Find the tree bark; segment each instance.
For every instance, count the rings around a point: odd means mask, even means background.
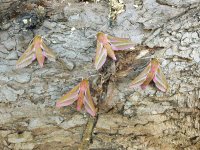
[[[65,1],[55,1],[25,1],[31,4],[31,9],[16,11],[20,12],[16,16],[5,18],[0,31],[0,90],[0,149],[6,150],[11,149],[17,150],[38,149],[58,150],[63,149],[77,149],[81,147],[85,149],[151,149],[155,150],[160,149],[172,150],[177,149],[200,150],[200,80],[199,76],[200,72],[200,4],[198,0],[190,1],[135,0],[113,1],[82,2],[69,0]],[[117,59],[116,63],[109,58],[101,71],[96,71],[93,62],[95,55],[96,39],[95,34],[100,31],[114,36],[131,38],[136,44],[135,50],[116,52]],[[80,82],[83,78],[88,78],[90,82],[91,92],[98,110],[98,115],[93,121],[85,111],[77,112],[74,105],[59,109],[55,107],[56,100]],[[57,53],[58,58],[56,62],[45,61],[44,67],[40,68],[37,61],[22,69],[15,69],[16,61],[25,50],[35,34],[43,35],[45,43]],[[143,70],[150,58],[159,58],[170,88],[166,93],[160,92],[152,83],[144,90],[139,88],[129,89],[128,84]],[[45,13],[45,18],[40,19],[36,27],[29,29],[23,28],[19,22],[24,13],[35,13],[39,18],[38,11],[42,9]],[[2,0],[0,4],[0,17],[7,13],[11,12],[13,8],[7,6],[13,5],[14,1]],[[136,59],[140,52],[147,50],[147,54],[140,59]],[[21,7],[22,3],[17,3],[16,9]]]

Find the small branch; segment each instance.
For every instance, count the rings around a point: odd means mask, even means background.
[[[78,150],[84,150],[88,149],[90,142],[90,141],[92,137],[93,130],[97,120],[97,116],[95,117],[89,117],[85,130],[83,134],[82,142],[81,143],[78,148]]]

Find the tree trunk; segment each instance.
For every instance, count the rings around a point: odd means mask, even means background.
[[[131,150],[135,149],[170,150],[180,149],[195,150],[200,149],[200,77],[200,5],[199,0],[174,1],[170,0],[127,0],[123,2],[117,0],[88,2],[68,0],[48,1],[26,1],[20,2],[1,0],[0,5],[0,16],[3,20],[0,24],[0,117],[0,149],[5,150],[11,149],[18,150],[37,149],[41,150],[82,149],[124,149]],[[117,59],[116,63],[109,58],[101,71],[95,71],[93,60],[95,56],[96,33],[100,31],[114,36],[131,38],[136,44],[135,50],[116,52]],[[88,78],[90,82],[91,93],[99,110],[97,118],[91,118],[85,111],[77,112],[74,105],[59,109],[55,107],[56,100],[80,82],[83,78]],[[45,61],[44,67],[40,68],[36,61],[24,69],[15,69],[16,61],[28,46],[32,38],[38,34],[43,35],[45,43],[57,53],[58,58],[56,62]],[[130,89],[128,85],[143,69],[147,64],[150,58],[159,58],[164,73],[169,84],[169,90],[165,93],[158,90],[153,83],[144,90],[139,88]],[[23,18],[37,18],[28,25],[23,22]],[[136,59],[141,52],[149,52],[140,59]]]

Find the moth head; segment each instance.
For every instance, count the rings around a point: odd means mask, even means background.
[[[107,43],[108,41],[106,34],[105,34],[102,32],[98,32],[97,35],[97,40],[102,43]]]
[[[81,88],[86,89],[87,89],[89,85],[89,81],[87,79],[83,79],[81,82],[81,86],[80,84]]]
[[[156,63],[160,63],[159,59],[157,58],[152,58],[151,61]]]
[[[34,44],[35,42],[37,43],[39,43],[37,42],[42,43],[42,37],[40,35],[36,35],[34,38]]]
[[[98,32],[97,34],[97,38],[98,37],[102,35],[104,35],[104,33],[102,32]]]

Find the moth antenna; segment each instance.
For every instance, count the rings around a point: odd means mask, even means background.
[[[28,45],[30,45],[33,41],[36,35],[34,35],[34,36],[31,40]]]
[[[97,34],[93,34],[91,35],[85,38],[87,38],[87,39],[92,37],[96,35]]]
[[[35,33],[34,36],[28,44],[28,46],[32,43],[34,38],[35,38]],[[18,51],[18,50],[17,49],[17,51]]]
[[[98,30],[100,31],[108,24],[106,23]],[[96,36],[96,34],[93,34],[87,37],[85,38],[90,38],[94,36]]]
[[[99,76],[96,74],[90,74],[92,75],[88,75],[87,79],[92,78],[90,77]]]
[[[46,41],[46,42],[50,40],[47,40],[47,36],[49,35],[46,34],[40,37]]]
[[[138,58],[141,59],[153,59],[155,57],[144,57],[142,58]]]
[[[81,77],[74,77],[76,78],[71,78],[68,80],[66,81],[73,81],[73,82],[78,80],[81,79],[81,81],[85,78]]]
[[[148,57],[138,58],[141,59],[151,59],[155,58],[156,59],[165,60],[165,58],[160,58],[159,56],[159,58],[152,56],[153,57],[150,56]]]
[[[45,34],[44,35],[40,35],[42,38],[47,39],[45,38],[49,35],[47,34]]]
[[[136,59],[140,59],[148,53],[149,53],[149,50],[143,50],[138,54],[140,55],[136,56]]]
[[[164,58],[156,58],[156,59],[164,61],[166,59]]]

